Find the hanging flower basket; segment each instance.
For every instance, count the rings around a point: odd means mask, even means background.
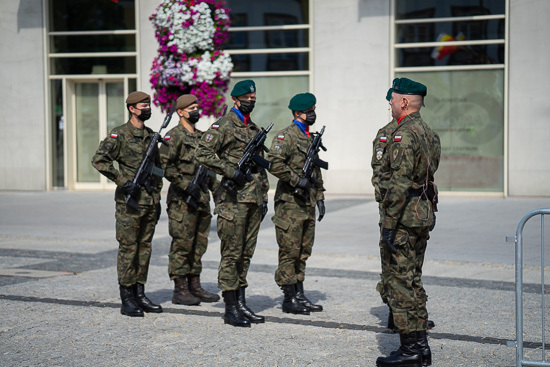
[[[219,117],[222,113],[224,102],[224,95],[227,90],[233,65],[228,54],[221,49],[228,36],[227,30],[229,26],[229,9],[225,8],[225,2],[218,0],[163,0],[154,13],[150,18],[155,28],[155,36],[159,44],[158,55],[153,61],[150,80],[154,89],[153,103],[166,112],[181,94],[193,94],[197,97],[203,116],[212,116]]]

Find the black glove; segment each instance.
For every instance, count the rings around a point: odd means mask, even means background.
[[[162,207],[161,206],[160,202],[156,204],[156,210],[157,218],[157,222],[159,221],[161,214]]]
[[[311,183],[309,179],[305,178],[300,178],[298,182],[295,187],[298,188],[302,189],[307,190],[311,187]]]
[[[395,229],[383,228],[382,231],[382,243],[386,245],[392,254],[396,254],[398,252],[397,251],[393,243],[395,238]]]
[[[233,175],[232,180],[236,185],[241,187],[245,185],[247,181],[246,176],[241,170],[237,169],[236,169]]]
[[[317,201],[317,205],[319,212],[318,221],[320,222],[323,218],[325,214],[326,209],[325,208],[324,200],[319,200]]]
[[[435,228],[436,222],[436,216],[434,211],[433,213],[433,222],[431,226],[430,227],[429,231],[431,231]]]
[[[265,217],[268,211],[268,203],[267,201],[263,201],[262,208],[262,213],[261,220],[262,222]]]
[[[191,182],[187,187],[188,188],[184,191],[195,201],[198,201],[200,198],[200,190],[201,190],[199,186]]]
[[[139,192],[140,188],[136,183],[135,185],[132,181],[128,180],[122,187],[122,190],[124,194],[129,195],[132,197],[135,197]]]

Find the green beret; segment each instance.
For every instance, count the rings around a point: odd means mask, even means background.
[[[387,101],[390,101],[392,97],[393,88],[389,88],[389,89],[386,96]]]
[[[189,106],[195,103],[197,103],[197,99],[195,95],[187,94],[185,94],[178,97],[176,104],[176,109],[184,109]]]
[[[316,98],[313,94],[309,93],[302,93],[294,96],[290,101],[288,108],[294,111],[304,111],[312,107],[316,104]]]
[[[150,103],[151,100],[149,95],[143,92],[139,91],[136,91],[129,94],[126,100],[126,104],[131,105],[139,103]]]
[[[231,92],[231,96],[233,97],[237,97],[245,94],[250,93],[256,92],[256,88],[255,84],[253,80],[244,80],[237,83],[236,83]]]
[[[390,88],[391,91],[400,94],[416,95],[425,96],[427,95],[427,87],[421,83],[413,81],[407,78],[395,78],[393,81],[392,88]]]

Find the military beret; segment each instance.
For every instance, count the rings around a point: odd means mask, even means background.
[[[313,94],[309,93],[302,93],[294,96],[290,101],[288,108],[294,111],[304,111],[312,107],[316,104],[316,98]]]
[[[416,95],[425,96],[427,95],[427,87],[421,83],[413,81],[407,78],[395,78],[393,81],[391,91],[400,94]]]
[[[129,94],[126,100],[126,104],[130,105],[142,102],[143,103],[150,103],[151,100],[149,95],[143,92],[140,91],[136,91]]]
[[[187,94],[185,94],[178,97],[176,104],[176,109],[184,109],[189,106],[195,103],[197,103],[197,99],[195,95]]]
[[[393,88],[389,88],[386,96],[387,101],[390,101],[392,97]]]
[[[256,92],[256,88],[255,84],[253,80],[244,80],[237,83],[236,83],[231,92],[231,96],[236,97],[249,93]]]

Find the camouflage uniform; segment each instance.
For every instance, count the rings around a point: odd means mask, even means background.
[[[380,171],[384,150],[387,144],[389,137],[398,126],[396,120],[392,119],[393,120],[379,130],[373,142],[373,153],[371,161],[371,166],[373,170],[373,175],[371,181],[375,191],[375,200],[379,203],[381,202],[380,187],[379,189]],[[380,294],[383,302],[387,304],[387,291],[384,285],[387,278],[388,270],[387,266],[382,267],[381,279],[377,284],[376,289]],[[387,247],[381,244],[380,249],[381,259],[386,258],[389,256]],[[382,211],[379,205],[379,210],[380,216],[379,225],[381,225],[382,219]]]
[[[200,191],[200,199],[196,201],[197,209],[194,209],[184,201],[189,197],[184,191],[192,181],[198,165],[194,158],[196,148],[204,132],[197,130],[193,133],[189,132],[183,125],[179,124],[165,135],[164,141],[168,143],[168,146],[162,146],[160,150],[162,162],[165,166],[165,178],[171,182],[167,198],[167,209],[169,220],[169,233],[172,239],[169,255],[169,261],[168,272],[171,280],[190,274],[199,275],[202,270],[201,258],[207,249],[208,237],[211,221],[210,196],[209,192]],[[211,178],[209,187],[213,188],[216,180]]]
[[[416,112],[403,118],[393,133],[389,135],[381,168],[380,189],[382,196],[381,208],[383,213],[382,228],[396,229],[395,244],[397,252],[394,256],[388,250],[382,260],[383,266],[388,266],[389,272],[386,285],[388,301],[393,313],[396,331],[403,334],[426,330],[428,317],[426,306],[427,296],[420,278],[427,242],[429,238],[429,229],[433,220],[433,205],[420,194],[424,185],[434,179],[434,174],[438,167],[441,149],[439,138],[421,118],[420,113]]]
[[[217,223],[218,235],[221,241],[221,257],[218,276],[218,288],[225,292],[248,286],[246,278],[250,263],[256,247],[257,237],[262,217],[262,204],[268,200],[267,194],[269,187],[266,173],[264,169],[253,167],[252,172],[252,181],[236,192],[226,189],[221,184],[214,195],[216,206],[214,213],[218,214]],[[195,155],[197,161],[213,172],[222,175],[225,179],[233,177],[234,172],[248,142],[259,132],[259,128],[251,121],[246,126],[236,113],[232,110],[211,126],[203,135]]]
[[[151,252],[151,244],[159,213],[157,207],[160,203],[160,193],[162,186],[162,179],[152,176],[150,183],[153,189],[151,195],[142,186],[137,203],[139,207],[137,210],[124,203],[125,197],[122,187],[128,180],[132,180],[137,171],[154,133],[150,128],[138,129],[130,121],[125,124],[114,128],[108,137],[101,142],[99,147],[92,159],[93,166],[102,174],[118,185],[115,192],[116,212],[116,236],[119,246],[117,261],[118,280],[120,285],[128,287],[136,283],[145,284],[147,279],[148,270]],[[160,162],[158,154],[156,160],[156,165],[160,167]],[[115,160],[118,164],[118,171],[114,166]]]
[[[308,149],[312,142],[312,138],[307,135],[294,123],[282,130],[274,137],[268,158],[271,163],[270,172],[279,179],[275,195],[275,214],[272,219],[276,227],[276,235],[279,248],[279,259],[278,268],[275,273],[275,281],[280,286],[295,284],[304,281],[306,261],[311,254],[314,241],[316,206],[317,200],[324,200],[324,190],[322,177],[319,167],[314,168],[317,181],[310,190],[310,195],[306,202],[294,195],[295,186],[298,182],[307,156]]]

